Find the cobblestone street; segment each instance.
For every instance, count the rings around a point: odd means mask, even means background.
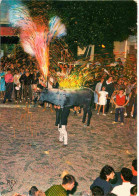
[[[61,175],[63,172],[67,172],[75,176],[78,183],[78,187],[74,195],[77,196],[83,191],[89,191],[89,188],[94,179],[99,176],[99,173],[102,167],[107,164],[112,166],[117,171],[121,170],[122,167],[127,167],[131,169],[132,160],[136,158],[137,148],[137,127],[136,120],[131,118],[129,119],[125,119],[125,123],[123,126],[119,124],[112,125],[112,121],[114,120],[114,114],[109,114],[106,116],[100,115],[96,115],[97,112],[93,110],[93,113],[90,127],[84,127],[81,121],[83,117],[78,115],[76,117],[71,111],[68,121],[67,132],[68,130],[68,146],[65,147],[57,142],[59,134],[56,126],[55,125],[55,111],[51,113],[49,107],[44,111],[42,107],[30,108],[28,114],[25,110],[25,108],[17,107],[13,108],[4,106],[6,107],[0,107],[0,130],[1,134],[0,141],[0,164],[1,162],[0,171],[0,189],[3,196],[12,196],[12,194],[16,192],[27,195],[28,192],[31,186],[37,186],[37,188],[43,191],[47,190],[52,184],[61,184]]]

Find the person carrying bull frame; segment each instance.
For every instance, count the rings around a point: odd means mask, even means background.
[[[66,145],[67,147],[68,141],[68,137],[66,128],[68,120],[68,117],[70,112],[70,108],[68,107],[61,108],[60,106],[54,106],[54,107],[56,111],[56,120],[55,125],[58,126],[58,130],[60,133],[59,138],[59,142],[63,142],[65,147]]]

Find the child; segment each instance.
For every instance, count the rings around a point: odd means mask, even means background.
[[[113,99],[112,100],[116,107],[115,112],[115,121],[112,123],[114,124],[118,122],[118,117],[120,113],[120,117],[121,125],[125,124],[124,123],[124,107],[128,104],[129,100],[126,101],[126,96],[124,94],[124,89],[120,89],[116,96],[111,98]],[[114,98],[116,98],[116,99],[114,102]]]
[[[97,92],[98,96],[98,102],[99,106],[98,113],[97,112],[98,116],[101,108],[102,105],[103,107],[103,113],[104,117],[106,114],[104,113],[105,109],[105,104],[106,106],[108,96],[108,92],[105,91],[106,87],[104,86],[103,86],[101,91]]]

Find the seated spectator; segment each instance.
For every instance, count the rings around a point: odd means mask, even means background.
[[[107,165],[103,167],[100,173],[100,176],[97,178],[95,180],[91,186],[90,187],[91,191],[94,186],[98,186],[103,189],[104,193],[105,194],[109,193],[112,189],[112,187],[109,181],[109,180],[114,178],[115,173],[113,168],[111,166]]]
[[[72,190],[74,186],[76,181],[75,180],[74,176],[67,174],[69,175],[65,175],[62,182],[62,185],[54,185],[48,189],[45,193],[46,196],[67,196],[67,192],[68,190],[70,191]]]
[[[116,186],[112,191],[112,193],[117,194],[119,196],[130,195],[130,190],[134,185],[130,183],[132,179],[133,175],[132,176],[132,171],[130,169],[126,168],[122,168],[121,173],[121,178],[123,182],[122,185]]]
[[[130,196],[136,196],[137,194],[137,185],[133,186],[130,190]]]
[[[91,190],[92,194],[92,196],[103,196],[104,194],[104,193],[103,189],[98,186],[94,186]]]
[[[36,186],[32,186],[30,190],[29,191],[29,196],[37,196],[35,194],[38,190],[38,188]]]
[[[133,184],[137,184],[137,159],[136,159],[132,161],[132,171],[133,177],[131,183]]]

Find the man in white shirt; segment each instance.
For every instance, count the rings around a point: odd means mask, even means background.
[[[132,176],[132,171],[130,169],[126,168],[122,168],[121,173],[121,178],[123,182],[122,185],[116,186],[112,191],[112,193],[116,194],[118,196],[130,196],[130,189],[135,185],[130,183],[132,179],[133,175]]]

